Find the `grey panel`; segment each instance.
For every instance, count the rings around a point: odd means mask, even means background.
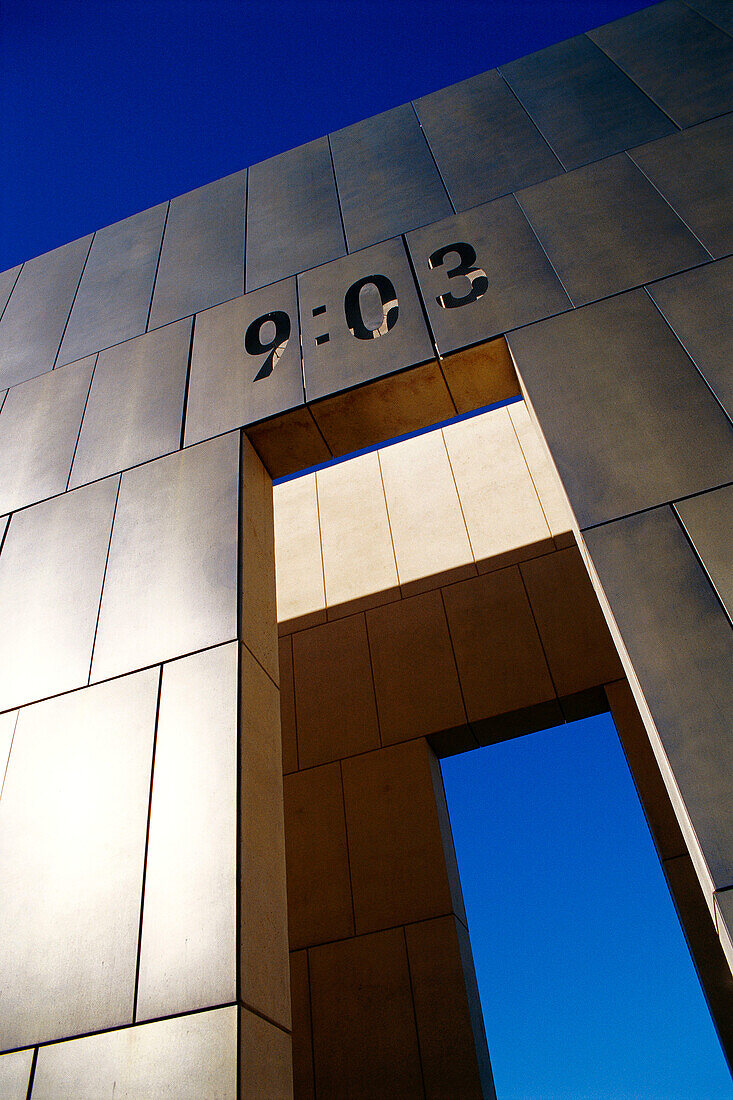
[[[685,0],[687,5],[728,33],[733,35],[733,6],[729,0]]]
[[[537,185],[520,193],[516,196],[575,305],[580,305],[704,262],[710,256],[624,153]]]
[[[586,543],[632,661],[715,884],[726,885],[733,879],[733,754],[730,749],[733,726],[733,698],[730,672],[733,659],[733,636],[729,622],[670,508],[661,508],[594,529],[585,534]]]
[[[239,453],[238,434],[232,433],[123,473],[110,550],[92,667],[94,681],[210,646],[236,637],[237,569],[237,516]]]
[[[328,139],[323,137],[254,165],[249,170],[247,224],[246,287],[249,291],[343,255],[346,251]]]
[[[237,706],[238,693],[237,642],[164,665],[160,704],[145,888],[137,1009],[138,1021],[236,1000]]]
[[[304,402],[296,285],[294,278],[273,284],[196,316],[186,417],[185,442],[189,444],[285,411]],[[275,313],[282,315],[267,321],[267,315]],[[256,352],[256,347],[269,347],[265,352]]]
[[[141,893],[158,682],[157,669],[28,706],[20,712],[0,810],[0,892],[3,898],[0,938],[0,1043],[7,1048],[132,1022]]]
[[[544,321],[509,335],[509,345],[581,528],[729,482],[733,474],[733,438],[729,421],[643,289]]]
[[[348,246],[350,252],[444,217],[453,212],[451,205],[411,104],[405,104],[335,132],[330,137],[338,189]]]
[[[19,265],[0,273],[0,317],[1,317],[14,287],[21,269],[22,265]]]
[[[590,32],[589,37],[657,103],[679,126],[687,126],[733,109],[733,40],[707,20],[677,0],[666,0]]]
[[[632,145],[673,132],[675,127],[637,86],[626,76],[585,36],[580,35],[502,66],[502,74],[566,168],[571,169],[621,151]]]
[[[484,206],[410,233],[407,240],[438,349],[442,354],[570,308],[571,304],[538,241],[513,196],[506,196]],[[471,275],[448,275],[455,270],[469,270]],[[475,298],[461,306],[460,299]],[[445,251],[453,243],[460,248]]]
[[[402,240],[396,239],[299,275],[298,282],[306,397],[311,400],[433,358],[433,351]],[[384,277],[390,282],[382,284],[381,298],[374,282],[352,292],[351,299],[359,304],[363,323],[360,339],[354,335],[346,320],[346,294],[361,280],[369,280],[373,276]],[[397,296],[398,312],[395,318],[391,287]]]
[[[92,239],[87,236],[25,263],[0,323],[0,387],[11,386],[51,370],[53,366]]]
[[[0,413],[0,512],[8,512],[65,491],[96,357],[92,356],[79,362],[30,380],[11,389]]]
[[[246,170],[218,180],[172,200],[166,224],[148,327],[155,328],[242,294],[244,289],[244,235]]]
[[[674,506],[700,559],[729,615],[733,619],[733,486],[728,486],[679,502]]]
[[[12,743],[18,711],[15,710],[11,711],[6,711],[0,714],[0,797],[1,797],[7,765]]]
[[[116,477],[46,501],[12,516],[0,557],[0,661],[0,710],[82,686],[87,682],[97,614],[117,490]]]
[[[28,1049],[7,1054],[0,1056],[0,1095],[6,1100],[26,1100],[30,1074],[34,1050]]]
[[[715,894],[715,901],[720,915],[726,926],[729,936],[733,941],[733,889],[729,889]]]
[[[730,306],[733,301],[733,257],[663,280],[646,288],[681,342],[730,416],[733,417],[733,319]]]
[[[414,106],[456,210],[464,210],[562,172],[561,165],[498,72],[491,70],[418,99]]]
[[[138,335],[145,331],[167,208],[167,204],[161,204],[96,232],[63,340],[58,360],[59,364],[66,363]]]
[[[99,1100],[112,1097],[116,1100],[141,1100],[149,1097],[164,1100],[237,1100],[237,1008],[231,1007],[147,1024],[40,1048],[32,1093],[33,1100]]]
[[[99,353],[71,474],[69,486],[73,487],[163,455],[179,448],[192,324],[191,319],[185,319]]]
[[[633,150],[628,153],[714,257],[733,251],[733,224],[731,218],[731,206],[733,198],[733,114],[705,123],[680,133]]]

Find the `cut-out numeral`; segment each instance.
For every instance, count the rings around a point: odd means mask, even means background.
[[[359,279],[348,288],[344,301],[344,308],[347,325],[353,336],[360,340],[370,340],[383,336],[393,328],[399,316],[399,305],[395,288],[390,279],[380,274],[373,274]]]
[[[440,248],[433,252],[429,258],[429,265],[431,269],[444,265],[446,256],[452,253],[458,257],[458,264],[447,271],[448,278],[465,277],[471,286],[467,294],[457,296],[450,292],[437,296],[436,301],[442,308],[449,309],[469,304],[481,298],[488,289],[488,279],[483,269],[474,265],[477,258],[474,248],[466,242],[455,242]]]
[[[271,375],[275,365],[284,352],[291,332],[291,322],[288,314],[283,311],[274,311],[256,318],[247,329],[244,340],[245,351],[254,357],[269,352],[253,381],[261,380]]]

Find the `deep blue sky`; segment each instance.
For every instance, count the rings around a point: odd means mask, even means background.
[[[637,0],[414,0],[272,0],[268,3],[219,0],[0,0],[0,270],[138,211],[307,140],[645,6]],[[733,1096],[658,870],[615,736],[597,722],[592,731],[540,734],[445,763],[474,934],[500,1099],[608,1097],[683,1100]]]
[[[506,1100],[731,1100],[733,1086],[715,1035],[612,720],[606,714],[444,760],[442,765],[498,1097]]]
[[[110,0],[0,0],[0,271],[121,218],[330,131],[645,6],[637,0],[391,0]]]

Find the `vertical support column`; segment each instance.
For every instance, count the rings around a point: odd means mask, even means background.
[[[271,484],[248,441],[236,431],[12,514],[0,553],[0,616],[6,624],[0,654],[19,674],[0,680],[0,726],[5,776],[0,803],[0,1079],[21,1096],[97,1100],[102,1095],[242,1098],[291,1095],[290,1027]]]

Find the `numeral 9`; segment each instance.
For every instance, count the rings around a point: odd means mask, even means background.
[[[274,366],[285,351],[291,331],[291,322],[288,314],[283,311],[272,311],[253,320],[245,333],[244,344],[246,352],[254,357],[269,352],[253,381],[263,380],[272,373]],[[271,330],[272,336],[268,335]]]

